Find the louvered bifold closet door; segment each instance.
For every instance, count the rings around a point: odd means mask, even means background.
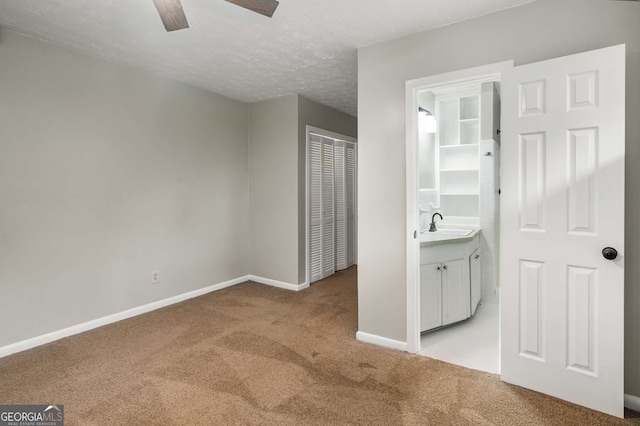
[[[323,218],[322,197],[322,138],[315,135],[310,135],[309,146],[309,209],[309,256],[310,282],[314,282],[323,278],[322,253],[323,246],[322,241]]]
[[[336,239],[335,243],[336,257],[336,270],[347,269],[347,242],[348,238],[347,225],[347,199],[346,176],[346,170],[345,166],[346,160],[346,142],[342,141],[335,141],[334,155],[335,159],[334,163],[335,181],[335,211],[336,217],[335,222],[336,230],[335,235]]]
[[[322,241],[323,277],[327,277],[335,273],[335,223],[334,190],[334,141],[326,138],[322,138],[322,202],[323,218]]]
[[[357,177],[356,145],[353,143],[345,143],[345,176],[346,198],[346,267],[352,266],[356,261],[356,223]]]

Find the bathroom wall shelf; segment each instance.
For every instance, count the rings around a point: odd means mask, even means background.
[[[480,169],[480,99],[479,89],[476,93],[468,91],[457,93],[448,93],[435,99],[435,105],[436,117],[439,123],[439,130],[436,136],[436,143],[438,159],[437,165],[438,187],[438,199],[442,214],[455,221],[455,218],[470,218],[479,217]]]
[[[442,150],[453,149],[460,149],[471,148],[476,147],[477,148],[479,144],[477,143],[469,143],[471,144],[466,144],[448,145],[440,146],[441,151]]]

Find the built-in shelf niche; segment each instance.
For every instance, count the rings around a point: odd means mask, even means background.
[[[468,195],[456,194],[444,194],[440,193],[440,205],[442,214],[447,217],[473,217],[475,218],[479,216],[479,194]]]
[[[441,146],[439,150],[440,161],[439,166],[440,171],[445,170],[478,170],[479,168],[478,144],[474,144],[472,145],[461,145]]]
[[[440,189],[441,195],[459,194],[466,195],[477,195],[479,192],[479,170],[440,170]]]

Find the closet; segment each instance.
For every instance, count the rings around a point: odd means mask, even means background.
[[[338,270],[346,269],[355,263],[356,255],[356,199],[357,190],[356,179],[357,151],[355,142],[309,131],[307,140],[308,202],[308,248],[309,282],[312,283],[333,274]]]

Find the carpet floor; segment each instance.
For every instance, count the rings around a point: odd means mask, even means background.
[[[0,359],[0,403],[64,404],[67,425],[390,425],[571,425],[640,424],[639,414],[627,411],[624,421],[525,389],[503,383],[498,376],[463,368],[425,357],[382,348],[356,341],[357,317],[356,268],[351,268],[313,285],[310,289],[295,293],[249,282]]]

